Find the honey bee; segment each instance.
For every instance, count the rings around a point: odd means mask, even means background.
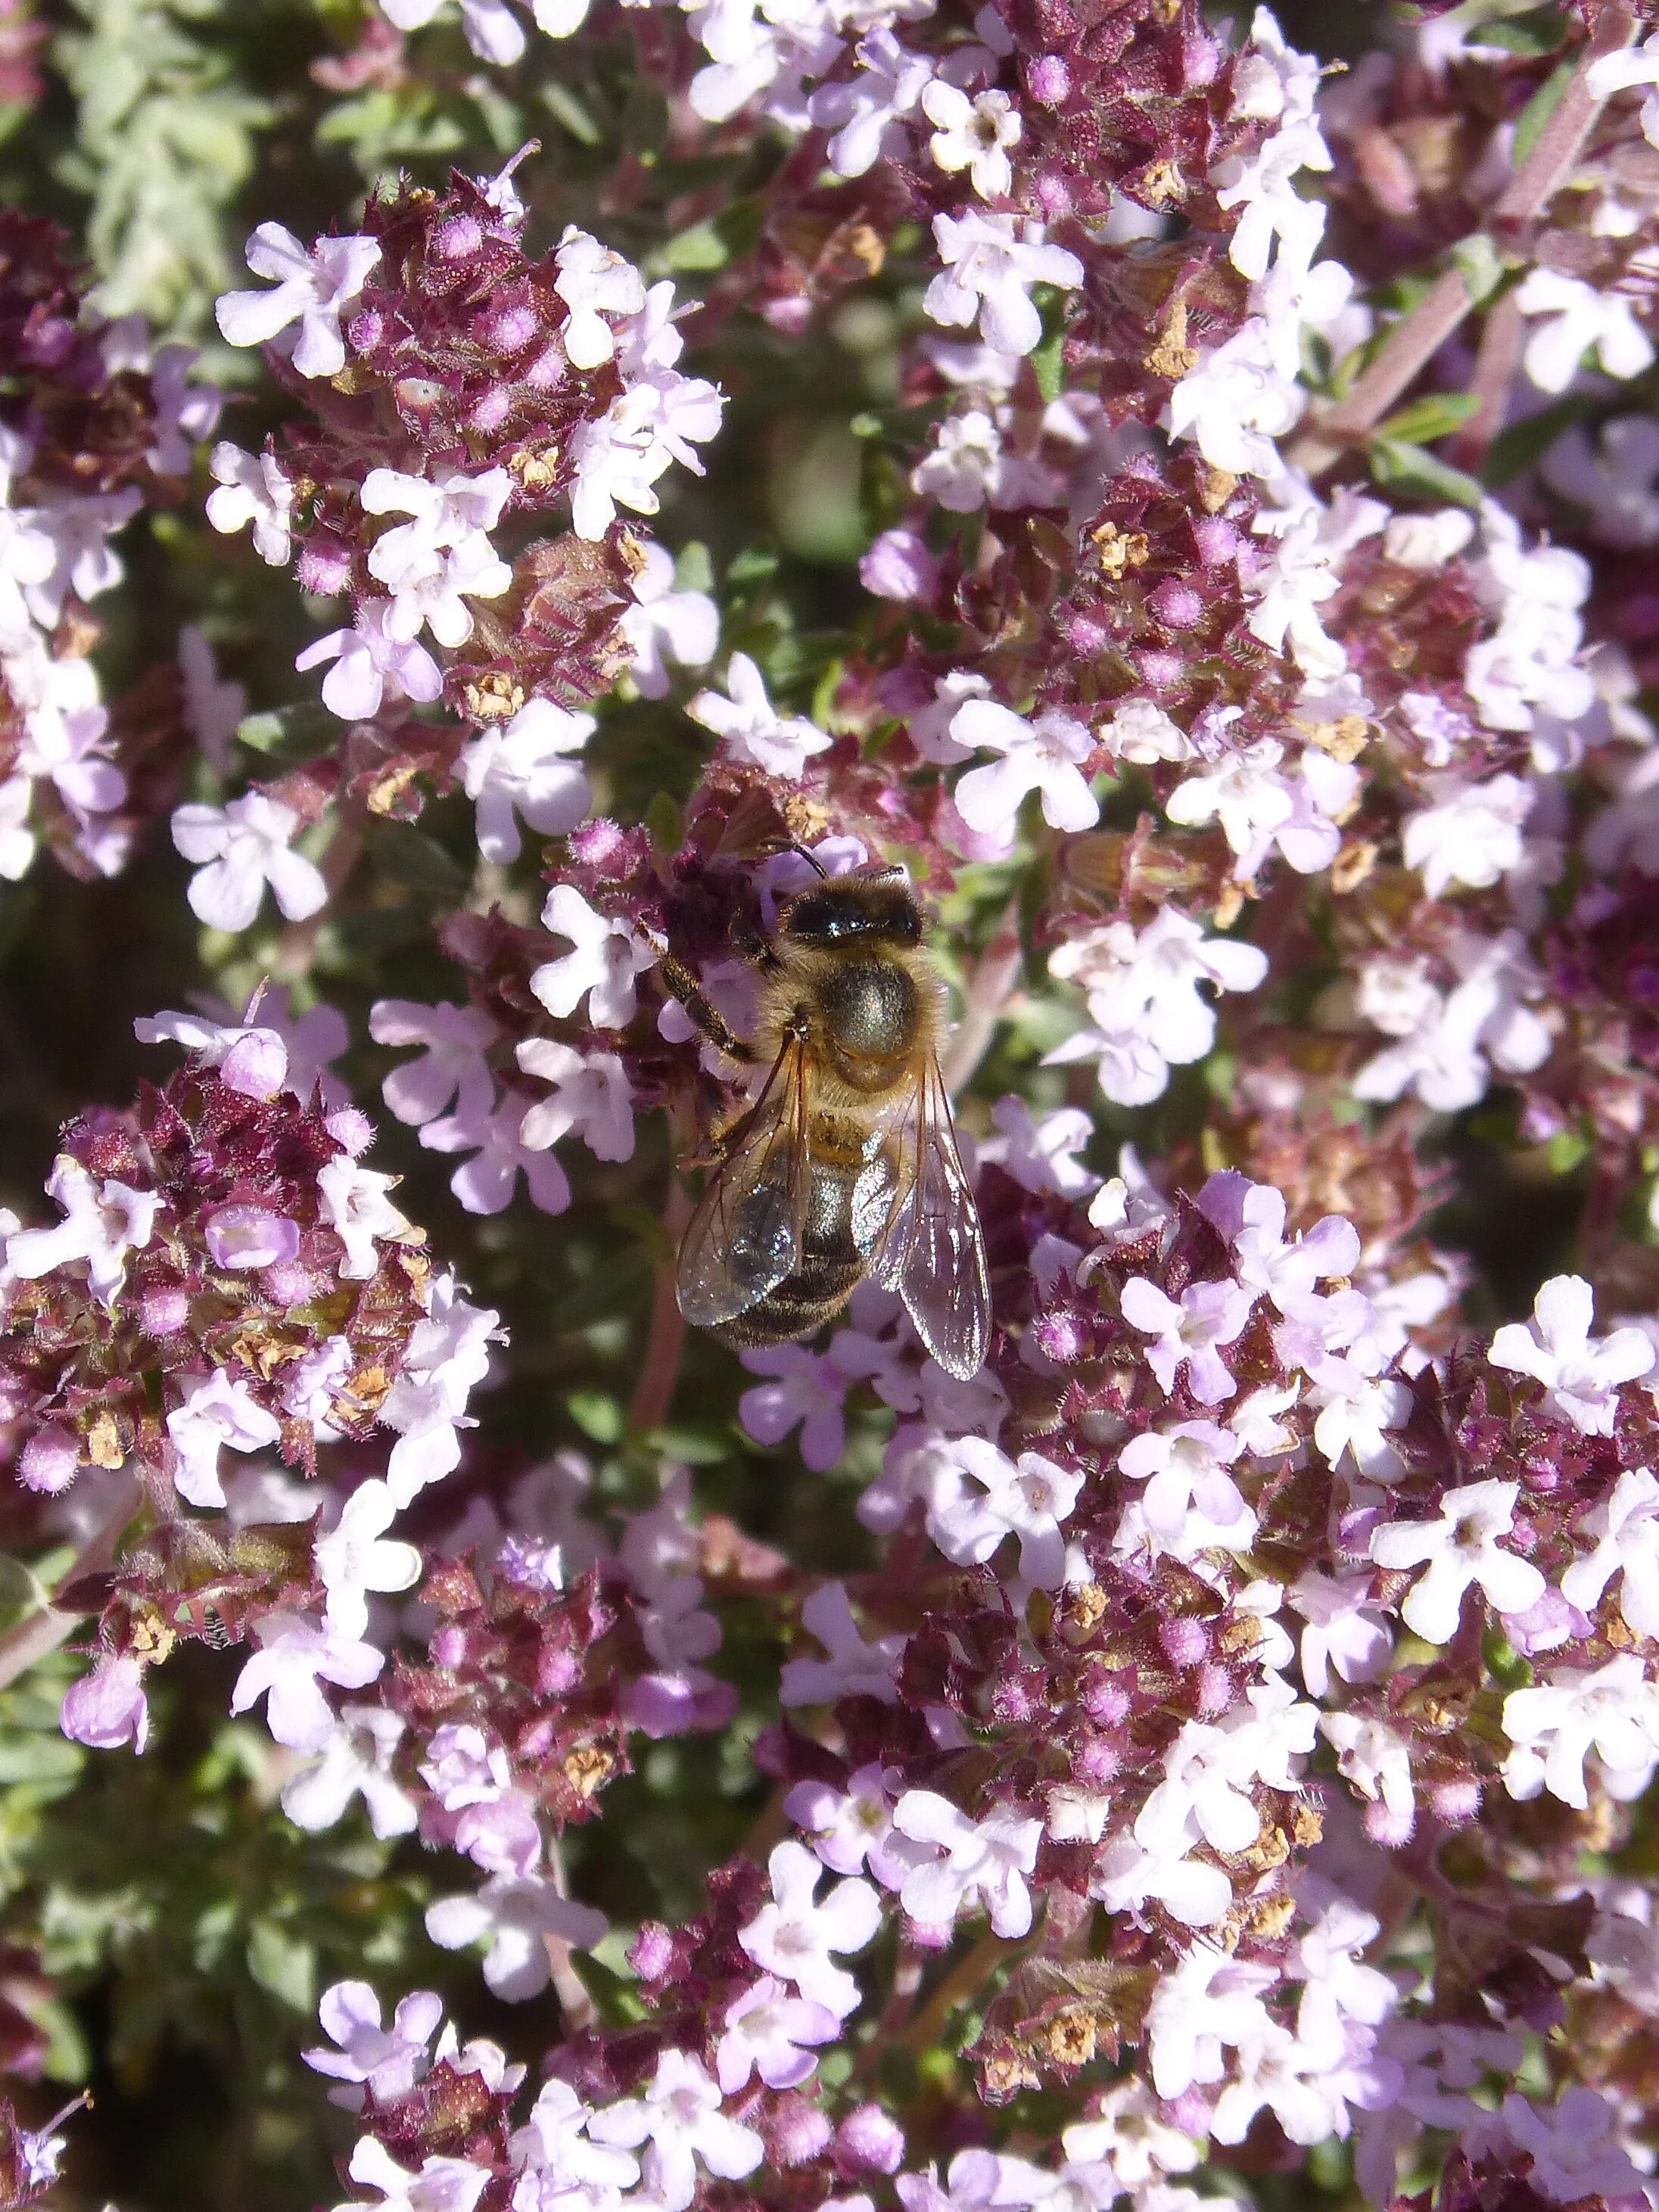
[[[966,1380],[982,1365],[989,1332],[989,1297],[982,1237],[938,1060],[943,990],[923,948],[924,914],[902,870],[872,866],[811,886],[781,901],[774,933],[749,948],[760,977],[760,1010],[753,1042],[738,1040],[678,961],[664,962],[666,979],[689,1014],[726,1054],[770,1070],[753,1104],[713,1140],[715,1161],[679,1249],[676,1288],[685,1319],[739,1346],[769,1346],[805,1337],[841,1312],[864,1276],[898,1292],[927,1351],[948,1373]]]

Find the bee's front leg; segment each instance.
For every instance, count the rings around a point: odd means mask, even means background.
[[[678,957],[665,951],[659,959],[659,969],[667,989],[702,1034],[724,1054],[740,1064],[753,1064],[756,1056],[750,1047],[736,1035],[705,994],[694,973]]]

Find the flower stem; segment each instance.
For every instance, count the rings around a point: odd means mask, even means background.
[[[943,1058],[941,1071],[947,1091],[954,1097],[970,1080],[989,1046],[998,1024],[1007,1007],[1022,969],[1023,954],[1019,928],[1019,907],[1017,896],[1009,900],[993,936],[966,987],[963,1017]]]
[[[686,1331],[676,1294],[676,1265],[679,1241],[691,1218],[691,1202],[678,1174],[672,1176],[664,1212],[664,1227],[668,1250],[655,1269],[652,1308],[642,1369],[629,1403],[627,1419],[628,1430],[637,1434],[659,1427],[666,1418],[672,1401]]]
[[[40,1659],[65,1643],[85,1613],[76,1609],[59,1610],[50,1600],[0,1637],[0,1689],[9,1686]],[[106,1516],[92,1533],[60,1580],[58,1589],[72,1587],[76,1582],[111,1565],[121,1535],[139,1503],[138,1485],[129,1476],[124,1480],[118,1499]]]
[[[1373,429],[1475,305],[1461,270],[1454,266],[1446,270],[1419,305],[1395,324],[1382,348],[1346,400],[1315,422],[1291,449],[1291,459],[1313,477],[1321,474]],[[1633,10],[1620,0],[1602,10],[1593,35],[1581,49],[1571,76],[1532,150],[1493,207],[1491,223],[1500,246],[1515,246],[1570,175],[1605,101],[1589,90],[1589,76],[1595,63],[1629,45],[1636,27]]]

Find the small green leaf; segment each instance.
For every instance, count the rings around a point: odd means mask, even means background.
[[[315,2002],[316,1957],[313,1945],[294,1936],[287,1929],[265,1917],[254,1921],[248,1933],[246,1956],[248,1970],[255,1982],[298,2013],[309,2014]]]
[[[709,593],[714,585],[714,568],[708,546],[700,540],[690,540],[684,546],[678,556],[675,568],[675,583],[677,590]]]
[[[1511,159],[1513,166],[1517,170],[1522,167],[1565,91],[1573,74],[1573,64],[1565,61],[1558,66],[1524,106],[1516,122]]]
[[[666,270],[680,273],[709,272],[723,269],[730,258],[730,250],[715,221],[708,219],[694,225],[669,240],[655,258]]]
[[[411,890],[451,904],[458,903],[466,887],[466,875],[459,864],[434,837],[409,823],[388,822],[381,825],[372,843],[376,864],[384,875]]]
[[[1476,307],[1486,304],[1504,283],[1510,268],[1490,236],[1484,233],[1474,233],[1459,241],[1450,249],[1449,258],[1462,276],[1471,301]]]
[[[242,720],[235,732],[238,741],[254,751],[284,760],[300,757],[338,737],[339,722],[316,702],[301,702],[280,708],[252,714]]]
[[[732,561],[726,572],[726,581],[733,589],[740,591],[769,581],[777,572],[780,564],[778,554],[772,547],[751,546],[739,552]]]
[[[577,95],[555,77],[550,77],[540,88],[540,96],[545,107],[567,134],[585,147],[594,148],[604,143],[605,133]]]
[[[1507,427],[1493,440],[1481,472],[1483,483],[1492,490],[1504,486],[1534,465],[1565,431],[1584,418],[1591,403],[1585,395],[1570,395]]]
[[[1552,1136],[1547,1149],[1551,1171],[1559,1176],[1565,1176],[1576,1170],[1589,1155],[1592,1148],[1589,1140],[1577,1131],[1562,1130]]]
[[[1484,496],[1483,487],[1475,478],[1442,462],[1420,447],[1377,437],[1369,447],[1369,457],[1374,481],[1391,490],[1479,509]]]
[[[625,1429],[625,1411],[618,1401],[606,1394],[593,1392],[574,1392],[566,1401],[572,1418],[585,1434],[597,1443],[608,1445],[620,1442]]]
[[[1533,1680],[1533,1671],[1528,1662],[1514,1650],[1501,1630],[1494,1626],[1486,1631],[1482,1642],[1482,1653],[1487,1670],[1504,1689],[1512,1690],[1525,1686]]]
[[[684,836],[683,819],[679,807],[669,793],[659,791],[653,795],[646,811],[645,825],[654,849],[659,854],[671,854],[678,849]]]
[[[1062,322],[1046,333],[1031,356],[1033,370],[1040,395],[1046,404],[1052,404],[1058,399],[1063,385],[1065,330]]]
[[[1455,430],[1478,413],[1481,403],[1476,395],[1448,392],[1425,395],[1413,401],[1379,424],[1374,435],[1391,442],[1418,446],[1429,445]]]
[[[1553,4],[1539,6],[1525,13],[1484,25],[1469,34],[1469,45],[1480,48],[1494,48],[1528,57],[1540,57],[1559,48],[1567,33],[1567,21],[1562,10]]]

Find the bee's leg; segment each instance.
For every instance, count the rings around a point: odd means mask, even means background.
[[[669,991],[702,1034],[727,1056],[742,1064],[752,1063],[756,1056],[749,1045],[737,1036],[708,998],[692,971],[675,956],[665,953],[659,963],[660,973]]]

